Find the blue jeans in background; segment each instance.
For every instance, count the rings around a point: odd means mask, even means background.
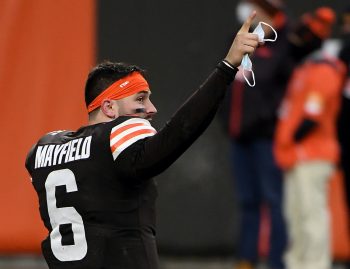
[[[239,248],[240,259],[249,261],[255,264],[258,260],[258,247],[260,220],[260,214],[262,205],[266,205],[269,211],[271,228],[270,230],[268,264],[271,269],[280,269],[284,268],[283,257],[285,251],[287,239],[285,223],[282,210],[283,192],[283,182],[282,173],[276,165],[274,160],[272,148],[272,141],[265,139],[260,139],[246,144],[232,142],[232,162],[233,176],[238,199],[241,218],[241,222]]]

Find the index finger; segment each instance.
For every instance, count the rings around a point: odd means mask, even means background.
[[[256,11],[253,11],[249,16],[245,22],[243,24],[238,32],[241,33],[248,33],[252,23],[256,15]]]

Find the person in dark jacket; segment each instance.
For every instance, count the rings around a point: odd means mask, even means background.
[[[261,208],[265,205],[269,212],[271,227],[269,242],[268,264],[270,268],[277,269],[284,268],[282,257],[286,246],[286,231],[282,209],[282,177],[281,172],[276,166],[272,151],[273,137],[276,121],[276,111],[283,97],[292,66],[289,61],[287,36],[288,32],[288,21],[281,2],[270,0],[249,0],[241,1],[237,8],[238,18],[244,17],[244,13],[249,8],[259,10],[259,16],[256,21],[262,21],[271,25],[277,32],[278,37],[276,42],[266,42],[264,46],[258,48],[251,59],[255,76],[255,87],[251,88],[245,81],[241,72],[237,74],[235,81],[230,85],[230,103],[228,128],[230,139],[232,143],[231,156],[231,164],[241,217],[239,247],[239,262],[236,269],[252,269],[258,261],[258,248]],[[265,38],[274,39],[274,33],[264,26]],[[253,77],[247,77],[250,81]]]

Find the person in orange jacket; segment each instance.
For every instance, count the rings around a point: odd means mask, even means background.
[[[327,200],[327,184],[339,158],[339,148],[336,132],[336,120],[340,103],[342,83],[345,75],[345,67],[339,60],[320,55],[312,55],[296,68],[289,82],[286,95],[279,111],[279,118],[276,129],[274,151],[277,163],[284,170],[285,186],[285,211],[289,240],[285,261],[288,269],[330,269],[332,260],[330,246]],[[297,30],[290,38],[292,45],[292,51],[296,57],[306,56],[321,46],[323,40],[330,36],[331,27],[335,20],[335,14],[331,9],[323,7],[317,9],[314,13],[304,15]]]

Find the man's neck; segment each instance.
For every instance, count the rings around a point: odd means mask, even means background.
[[[88,123],[88,125],[93,125],[105,122],[108,122],[114,120],[114,119],[104,116],[97,115],[95,116],[89,116]]]

